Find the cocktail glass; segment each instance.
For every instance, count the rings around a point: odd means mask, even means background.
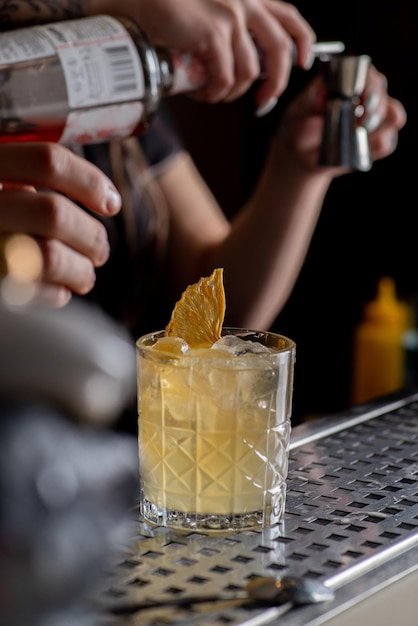
[[[282,521],[285,508],[294,366],[296,345],[291,339],[274,333],[224,327],[222,339],[211,349],[192,349],[183,354],[162,351],[154,348],[156,341],[165,336],[162,330],[142,337],[137,341],[138,387],[138,428],[140,471],[140,514],[142,519],[152,525],[205,532],[216,531],[235,531],[247,528],[271,526]]]

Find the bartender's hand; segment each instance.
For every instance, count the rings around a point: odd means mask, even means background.
[[[333,167],[318,167],[318,161],[324,123],[324,116],[327,94],[326,86],[318,75],[290,104],[280,120],[275,140],[278,146],[281,145],[287,152],[286,158],[292,159],[299,169],[303,169],[307,172],[327,172],[333,177],[346,173],[346,169]],[[401,102],[389,96],[387,89],[387,78],[372,65],[369,69],[366,86],[360,102],[365,110],[358,120],[368,129],[371,155],[373,161],[387,157],[396,149],[399,131],[405,126],[407,118],[406,112]]]
[[[33,237],[39,245],[43,258],[43,271],[39,293],[40,301],[49,306],[63,306],[71,299],[71,293],[85,294],[93,288],[95,281],[95,268],[105,264],[109,255],[109,244],[106,229],[102,223],[74,203],[79,202],[92,211],[103,216],[112,216],[120,210],[121,199],[112,182],[96,167],[58,144],[46,143],[15,143],[0,145],[0,235],[22,233]]]
[[[258,111],[263,105],[270,109],[287,86],[293,61],[294,45],[296,44],[296,62],[300,67],[310,66],[312,61],[310,52],[312,43],[316,40],[314,31],[292,4],[278,0],[187,0],[106,0],[91,0],[88,6],[90,13],[117,12],[130,16],[144,29],[153,44],[180,49],[194,54],[202,60],[210,76],[205,86],[194,95],[209,102],[234,100],[246,92],[260,74],[260,64],[256,46],[261,50],[265,77],[256,94],[256,107]]]

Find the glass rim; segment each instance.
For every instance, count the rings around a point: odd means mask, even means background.
[[[277,346],[267,346],[275,349],[271,354],[282,354],[288,352],[294,352],[296,348],[296,342],[285,335],[272,331],[255,330],[250,328],[244,327],[226,326],[222,328],[222,336],[238,334],[243,335],[249,335],[253,336],[255,340],[263,336],[268,336],[278,340]],[[159,330],[150,332],[139,337],[135,342],[136,348],[146,351],[151,351],[156,340],[165,336],[165,332],[164,328]],[[164,353],[176,358],[187,357],[187,353],[183,355],[176,355],[169,353]],[[266,358],[266,353],[258,354],[260,355],[254,354],[254,356],[261,356],[261,354]]]

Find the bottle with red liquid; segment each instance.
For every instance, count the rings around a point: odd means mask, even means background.
[[[23,28],[0,34],[0,143],[18,141],[54,141],[65,145],[97,143],[115,138],[139,134],[147,128],[156,113],[162,97],[197,89],[205,82],[204,67],[190,55],[152,47],[141,29],[132,21],[124,17],[100,15],[73,20]]]

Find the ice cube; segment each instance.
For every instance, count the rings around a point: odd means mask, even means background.
[[[226,350],[237,356],[248,354],[270,353],[270,349],[258,342],[248,340],[246,341],[235,335],[227,335],[222,337],[212,345],[212,349],[219,349]]]
[[[165,336],[158,339],[155,343],[153,347],[154,350],[158,350],[164,352],[171,353],[175,355],[181,355],[186,353],[189,349],[187,342],[180,338],[176,337]]]

